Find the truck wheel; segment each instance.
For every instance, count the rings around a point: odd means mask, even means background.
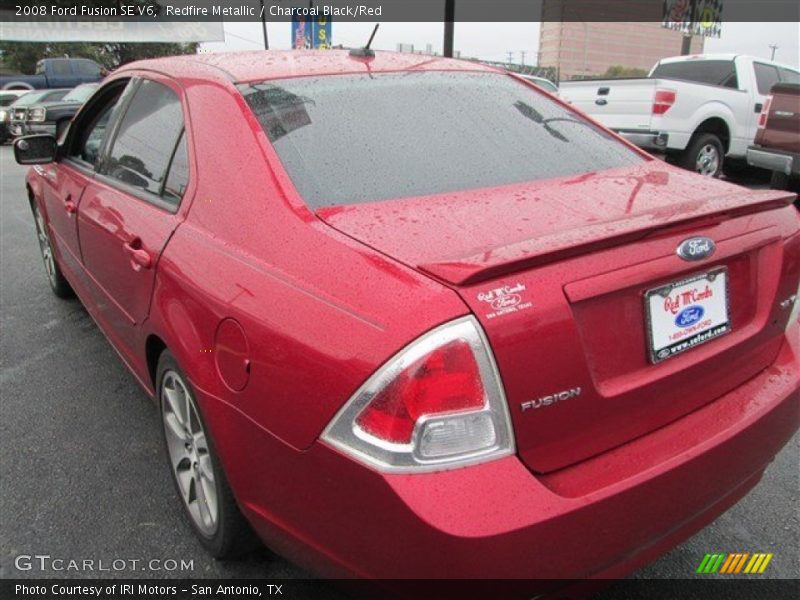
[[[770,182],[770,188],[778,190],[788,190],[796,193],[800,193],[800,178],[787,175],[782,172],[773,171]]]
[[[692,138],[686,150],[680,155],[679,164],[685,169],[694,171],[702,175],[712,177],[718,177],[722,171],[724,160],[724,150],[722,142],[716,135],[709,133],[697,133]]]

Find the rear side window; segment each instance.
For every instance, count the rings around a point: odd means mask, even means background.
[[[99,66],[91,61],[87,60],[80,60],[75,62],[75,69],[78,74],[82,76],[95,77],[100,75],[100,70]]]
[[[651,78],[660,78],[675,79],[738,89],[738,81],[734,62],[730,60],[690,60],[660,64],[652,71]]]
[[[800,84],[800,73],[792,70],[783,68],[779,68],[780,79],[782,83]]]
[[[506,75],[490,73],[408,72],[303,78],[239,86],[302,197],[311,208],[500,186],[509,184],[579,174],[640,163],[644,159],[612,137],[538,92]]]
[[[760,63],[754,63],[754,67],[757,84],[758,92],[763,95],[769,94],[773,85],[779,82],[779,77],[777,68],[773,66]]]
[[[173,154],[184,127],[182,110],[179,98],[169,87],[144,79],[136,92],[121,122],[107,162],[104,168],[104,174],[125,184],[146,192],[155,197],[161,197],[167,173]]]

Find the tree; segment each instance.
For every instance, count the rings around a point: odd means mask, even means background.
[[[58,43],[48,42],[0,42],[0,54],[3,64],[7,69],[28,74],[33,73],[36,64],[41,58],[62,57],[66,56],[88,58],[94,60],[106,68],[112,70],[124,64],[137,60],[180,54],[196,54],[198,43],[107,43],[81,42]]]
[[[648,73],[646,70],[634,67],[627,67],[620,65],[613,65],[608,68],[603,77],[608,78],[646,77]]]

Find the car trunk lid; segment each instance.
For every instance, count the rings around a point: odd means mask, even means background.
[[[520,457],[533,471],[546,472],[567,466],[649,432],[697,408],[747,380],[772,362],[780,345],[782,325],[770,315],[775,309],[786,228],[797,227],[796,219],[776,219],[768,209],[788,206],[793,195],[772,191],[753,192],[652,162],[636,167],[493,189],[317,210],[318,216],[340,231],[454,288],[481,322],[492,345],[509,403]],[[644,300],[646,291],[722,269],[727,283],[730,333],[657,364],[651,362]],[[716,243],[716,252],[705,260],[690,263],[676,256],[676,247],[685,239],[704,235]]]

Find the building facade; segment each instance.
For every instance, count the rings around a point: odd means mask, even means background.
[[[539,51],[539,66],[556,68],[562,81],[579,77],[602,77],[609,67],[618,65],[624,67],[648,70],[660,59],[681,54],[682,33],[662,27],[661,22],[592,22],[570,21],[546,21],[541,24]],[[692,42],[692,53],[703,53],[704,38],[694,35]]]

